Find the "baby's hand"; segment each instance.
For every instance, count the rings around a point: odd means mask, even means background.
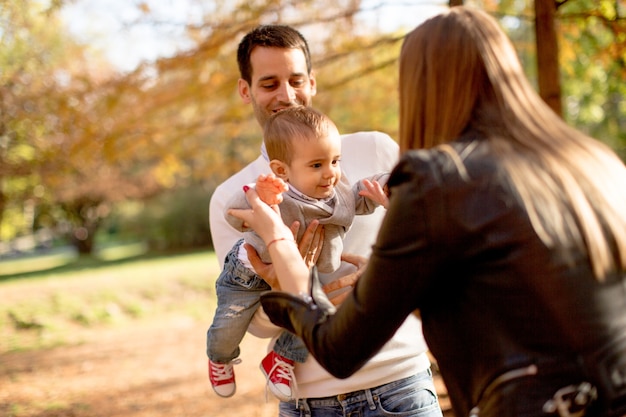
[[[359,192],[359,195],[369,198],[374,201],[386,208],[388,208],[389,201],[388,196],[385,190],[387,187],[382,187],[379,183],[375,181],[371,181],[367,179],[363,179],[362,182],[366,189]]]
[[[260,175],[257,180],[255,188],[257,193],[262,201],[269,205],[273,205],[281,203],[283,199],[282,193],[288,190],[287,184],[282,179],[278,178],[273,174],[266,175]]]

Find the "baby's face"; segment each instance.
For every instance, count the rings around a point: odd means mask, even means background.
[[[321,199],[327,198],[333,195],[335,185],[339,182],[341,175],[340,161],[341,153],[341,140],[337,129],[332,129],[327,137],[320,138],[300,139],[294,140],[293,147],[294,154],[291,163],[288,168],[287,181],[299,191],[312,198]]]

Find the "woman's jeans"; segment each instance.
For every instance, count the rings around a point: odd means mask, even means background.
[[[260,295],[272,288],[259,276],[251,270],[244,266],[238,258],[238,250],[244,240],[240,240],[226,256],[223,269],[216,282],[217,307],[212,324],[207,332],[207,356],[212,362],[227,363],[238,357],[240,353],[239,345],[245,334],[252,318],[260,304]],[[288,332],[284,331],[277,340],[273,349],[277,354],[297,362],[305,362],[308,352],[301,339]]]
[[[430,368],[413,376],[386,384],[375,388],[324,398],[301,399],[289,402],[281,402],[279,406],[279,417],[380,417],[384,416],[405,417],[442,417],[442,412],[440,408]]]

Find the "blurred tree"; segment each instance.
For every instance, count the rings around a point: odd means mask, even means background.
[[[122,104],[131,106],[139,99],[137,86],[132,80],[108,81],[113,73],[105,63],[86,56],[84,48],[74,43],[65,33],[56,16],[56,4],[45,10],[38,1],[4,3],[0,10],[2,21],[1,83],[2,97],[0,124],[0,203],[0,212],[11,215],[10,221],[2,221],[2,238],[9,238],[20,232],[32,233],[38,225],[53,227],[62,224],[80,253],[90,253],[99,221],[110,209],[109,204],[126,198],[150,195],[156,188],[151,177],[132,163],[132,158],[119,158],[120,154],[107,150],[120,128],[126,135],[127,120],[117,121],[130,113],[119,109]],[[27,209],[31,215],[19,212]],[[11,220],[22,219],[21,224]]]
[[[394,63],[388,52],[381,54],[385,60],[382,64],[376,61],[377,51],[386,51],[389,43],[397,43],[400,37],[396,36],[389,41],[355,33],[362,29],[353,22],[361,2],[351,0],[327,1],[327,7],[320,7],[319,1],[280,2],[272,0],[249,2],[214,1],[198,24],[187,24],[186,31],[194,46],[173,56],[141,65],[129,74],[116,74],[103,62],[69,39],[58,22],[57,11],[62,2],[54,2],[45,10],[38,1],[30,0],[3,9],[3,44],[10,46],[3,58],[10,70],[3,73],[4,81],[2,122],[2,190],[11,190],[11,195],[0,200],[9,202],[16,212],[30,200],[35,213],[30,224],[21,224],[21,230],[29,230],[38,223],[63,224],[80,253],[90,253],[98,227],[116,202],[128,199],[145,199],[169,189],[193,185],[199,182],[217,183],[237,170],[256,155],[261,135],[248,107],[241,105],[236,89],[238,74],[234,55],[238,40],[251,28],[263,22],[287,23],[306,31],[319,67],[329,65],[339,70],[329,84],[367,73]],[[150,8],[144,3],[139,3],[146,20],[151,21]],[[360,58],[350,57],[350,49],[363,51]],[[13,237],[19,229],[5,230],[2,236]],[[327,100],[329,109],[334,100]]]
[[[626,90],[626,2],[622,0],[570,0],[559,7],[559,29],[561,44],[561,73],[563,78],[564,100],[566,119],[596,137],[606,142],[621,153],[626,160]]]
[[[235,50],[240,39],[250,29],[262,23],[285,23],[300,29],[310,42],[319,88],[314,105],[334,118],[341,131],[378,130],[397,135],[397,56],[406,28],[394,33],[379,33],[358,18],[364,7],[359,0],[297,0],[214,1],[194,0],[198,13],[184,25],[189,47],[170,56],[142,64],[129,73],[115,73],[104,60],[68,38],[56,17],[62,1],[49,2],[47,10],[36,0],[0,4],[0,69],[0,213],[5,212],[5,219],[0,218],[0,236],[6,240],[22,230],[42,226],[64,225],[80,252],[90,253],[98,227],[121,201],[152,201],[162,205],[174,198],[170,215],[172,228],[154,229],[178,245],[207,241],[189,235],[195,228],[188,222],[183,228],[175,219],[185,205],[197,215],[187,215],[188,220],[206,218],[205,198],[194,199],[178,189],[210,193],[214,186],[256,157],[262,139],[250,107],[242,105],[236,91],[238,75]],[[615,146],[624,146],[624,52],[623,3],[619,0],[560,2],[556,15],[566,118],[600,138],[613,138]],[[474,2],[499,18],[518,48],[528,74],[536,80],[536,48],[531,25],[534,15],[532,0],[485,0]],[[172,22],[161,21],[146,2],[136,2],[142,18],[125,24],[152,25],[155,30]],[[154,219],[166,215],[150,208],[149,212],[136,211],[134,215]],[[171,235],[184,228],[187,237],[178,239]],[[206,224],[197,224],[197,233],[206,233]],[[374,11],[386,1],[372,4]],[[163,246],[164,238],[153,238]]]
[[[236,92],[238,73],[236,62],[236,46],[246,32],[261,23],[280,23],[289,24],[301,30],[309,40],[320,87],[314,105],[329,112],[335,100],[325,92],[345,87],[345,82],[393,65],[395,60],[393,44],[399,44],[402,35],[386,37],[366,31],[353,23],[361,2],[352,0],[334,1],[326,0],[323,8],[320,1],[265,1],[251,2],[217,1],[201,24],[189,25],[187,30],[196,45],[177,55],[157,61],[155,65],[159,82],[151,90],[152,102],[160,104],[151,110],[158,120],[167,121],[161,128],[170,145],[178,149],[174,156],[182,169],[190,169],[190,174],[208,178],[224,179],[239,169],[257,155],[260,138],[260,131],[248,106],[243,106]],[[367,100],[359,101],[353,99],[351,105],[362,103],[365,108],[372,109]],[[171,112],[180,116],[172,119]],[[366,92],[374,90],[368,85]]]
[[[554,0],[534,0],[536,48],[538,72],[538,90],[541,97],[556,114],[562,117],[562,100],[559,61],[559,53],[556,30],[556,18],[557,2]]]
[[[24,208],[38,205],[47,198],[45,191],[39,186],[41,177],[39,169],[50,156],[47,152],[48,144],[46,134],[59,120],[55,113],[48,112],[51,102],[63,77],[61,70],[67,63],[63,57],[73,54],[73,45],[69,39],[64,37],[56,20],[47,21],[46,10],[38,3],[25,2],[3,2],[0,6],[0,70],[0,238],[6,239],[25,229],[32,227],[33,215],[25,215]]]
[[[546,79],[546,89],[555,88],[560,81],[561,88],[562,116],[573,125],[610,145],[626,158],[626,82],[626,2],[622,0],[537,0],[544,3],[549,1],[555,8],[554,20],[558,54],[558,81],[554,81],[554,75],[540,77],[537,70],[544,71],[544,66],[537,63],[537,38],[532,36],[535,19],[535,0],[482,0],[475,3],[498,18],[516,45],[526,71],[532,80]],[[544,98],[548,99],[551,94],[546,93]]]
[[[246,32],[261,23],[282,23],[291,25],[302,31],[310,42],[319,88],[314,105],[336,117],[341,130],[353,130],[354,125],[363,130],[375,128],[381,130],[396,129],[395,114],[395,91],[397,86],[394,66],[401,35],[383,36],[354,23],[360,5],[358,1],[327,1],[323,8],[319,0],[293,2],[280,1],[238,2],[216,1],[201,23],[186,26],[189,37],[195,45],[173,56],[140,66],[134,73],[153,72],[155,83],[144,92],[151,105],[143,114],[143,120],[170,151],[167,157],[168,165],[160,167],[159,174],[168,178],[173,186],[184,186],[198,180],[216,184],[231,175],[257,156],[261,140],[260,130],[252,114],[251,107],[242,105],[236,89],[239,74],[236,62],[236,46]],[[353,114],[349,118],[347,109]]]

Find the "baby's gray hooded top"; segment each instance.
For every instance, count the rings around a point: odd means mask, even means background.
[[[279,205],[282,218],[285,224],[289,226],[295,221],[299,221],[301,226],[298,232],[297,241],[301,239],[305,229],[312,219],[317,219],[324,227],[324,242],[322,250],[317,262],[317,269],[323,273],[331,273],[341,265],[341,256],[343,249],[343,237],[350,227],[355,215],[371,214],[379,204],[370,199],[359,195],[360,191],[365,189],[361,181],[357,181],[351,188],[344,174],[339,182],[335,187],[335,195],[327,200],[320,200],[308,197],[296,192],[290,187],[288,191],[283,194],[283,202]],[[234,208],[241,209],[250,207],[243,192],[237,192],[231,199],[226,207],[225,217],[228,223],[237,230],[243,232],[244,241],[251,244],[265,263],[272,263],[269,253],[263,241],[252,229],[244,227],[242,220],[228,214],[227,210]],[[369,177],[369,181],[376,181],[382,186],[386,185],[389,175],[385,173]]]

